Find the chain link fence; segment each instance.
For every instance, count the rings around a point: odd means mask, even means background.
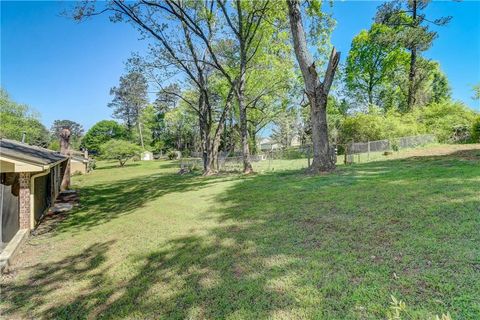
[[[390,140],[382,140],[362,142],[351,142],[345,146],[345,158],[344,162],[348,163],[361,162],[367,162],[403,149],[415,148],[425,146],[430,144],[437,143],[436,135],[428,134],[411,136],[389,139]]]
[[[403,149],[414,148],[436,143],[437,139],[434,135],[426,134],[424,135],[412,136],[373,141],[361,142],[352,142],[346,145],[338,146],[342,150],[342,154],[337,154],[337,146],[332,146],[331,153],[332,159],[338,163],[355,163],[366,162],[380,159],[395,152]],[[255,171],[265,171],[276,170],[277,168],[288,169],[297,169],[308,168],[311,163],[313,155],[312,145],[302,145],[299,146],[269,150],[264,151],[257,155],[251,155],[250,160]],[[234,153],[220,152],[218,160],[218,170],[224,172],[241,172],[243,169],[243,158],[240,153]],[[180,167],[192,170],[196,169],[201,170],[203,166],[203,161],[199,152],[195,152],[189,157],[180,159]]]

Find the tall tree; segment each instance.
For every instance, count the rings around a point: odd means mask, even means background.
[[[98,122],[89,129],[83,138],[80,146],[87,149],[89,152],[96,153],[100,152],[102,144],[112,139],[126,139],[128,134],[124,126],[120,124],[113,120],[103,120]]]
[[[240,131],[243,160],[243,169],[244,173],[249,173],[253,171],[250,159],[250,155],[248,129],[247,106],[246,95],[247,70],[251,64],[260,47],[268,37],[264,32],[263,26],[267,18],[275,8],[275,3],[269,0],[247,1],[236,0],[231,2],[224,0],[218,0],[218,4],[220,8],[226,23],[234,36],[238,57],[236,67],[237,67],[235,80],[232,84],[235,89],[235,94],[238,102]],[[231,82],[233,77],[226,76]]]
[[[219,109],[211,104],[211,91],[209,87],[209,79],[212,74],[212,65],[220,65],[220,57],[212,56],[212,49],[221,38],[215,36],[217,31],[214,7],[215,1],[174,1],[170,0],[160,1],[144,1],[132,3],[114,0],[108,3],[105,9],[96,12],[93,3],[83,3],[75,11],[75,18],[79,19],[106,11],[112,12],[114,21],[127,21],[137,28],[141,33],[154,41],[152,48],[153,52],[153,60],[147,65],[156,79],[161,74],[159,83],[161,92],[166,90],[162,84],[165,75],[182,74],[186,78],[181,80],[185,85],[185,89],[192,85],[198,92],[193,96],[194,100],[178,96],[198,114],[204,166],[204,175],[214,172],[215,154],[218,149],[218,141],[224,128],[225,118],[231,105],[233,94],[227,94]]]
[[[398,62],[402,57],[403,51],[396,43],[389,41],[394,35],[394,29],[380,24],[373,24],[369,30],[362,30],[358,35],[354,37],[346,62],[345,73],[345,82],[347,90],[353,97],[356,102],[361,104],[366,107],[370,104],[383,105],[381,98],[384,90],[387,83],[393,81],[392,77],[398,67]]]
[[[270,21],[275,17],[274,23],[267,23],[262,25],[262,32],[268,43],[259,45],[256,53],[250,63],[251,67],[247,68],[246,75],[245,95],[250,144],[250,151],[255,155],[257,151],[257,137],[259,132],[269,124],[273,122],[277,116],[289,106],[294,105],[292,97],[296,97],[295,93],[297,92],[295,85],[299,82],[295,72],[294,58],[290,38],[290,31],[288,27],[288,19],[269,14],[267,20]]]
[[[295,53],[304,80],[305,90],[310,106],[310,117],[312,132],[313,160],[309,169],[311,173],[316,173],[333,170],[335,167],[335,161],[329,143],[327,120],[327,99],[334,77],[340,58],[340,53],[333,48],[330,55],[323,82],[319,78],[313,58],[309,51],[303,24],[300,4],[298,0],[287,0],[289,18]]]
[[[73,148],[77,148],[81,138],[83,136],[84,130],[82,125],[74,121],[70,120],[55,120],[52,125],[50,129],[51,134],[57,141],[60,139],[60,135],[63,129],[68,129],[70,132],[70,140]]]
[[[141,73],[134,71],[132,71],[123,76],[120,77],[119,85],[118,87],[114,87],[110,90],[110,94],[115,98],[107,105],[114,110],[113,116],[124,121],[125,124],[130,132],[135,124],[137,127],[141,145],[144,149],[144,144],[142,130],[142,125],[140,119],[141,112],[146,106],[148,102],[148,84],[145,76]]]
[[[418,64],[417,66],[418,56],[424,51],[430,48],[433,42],[438,36],[437,32],[430,30],[429,25],[444,26],[451,20],[450,16],[443,17],[432,20],[427,18],[423,12],[430,2],[430,0],[394,0],[396,1],[386,2],[379,7],[376,17],[376,22],[385,24],[394,27],[398,34],[397,40],[410,52],[410,63],[408,79],[407,111],[412,109],[416,103],[415,98],[416,91],[419,87],[417,78]]]

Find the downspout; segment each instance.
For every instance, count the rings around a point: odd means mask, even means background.
[[[30,230],[33,230],[35,226],[34,207],[34,202],[35,186],[34,182],[35,178],[39,177],[44,176],[50,173],[50,168],[47,169],[47,170],[31,176],[30,187]]]

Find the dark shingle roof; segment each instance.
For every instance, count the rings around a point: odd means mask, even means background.
[[[35,164],[46,165],[58,162],[59,161],[67,159],[67,156],[62,155],[58,152],[43,148],[12,140],[2,138],[0,141],[0,155],[14,158],[21,161],[25,161],[35,163]]]
[[[72,155],[71,158],[72,160],[76,160],[80,162],[87,163],[89,162],[88,159],[85,158],[85,157],[77,155]]]

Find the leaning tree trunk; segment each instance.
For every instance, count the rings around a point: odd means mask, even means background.
[[[60,137],[60,154],[68,156],[67,164],[63,173],[63,176],[61,184],[61,191],[69,190],[70,186],[70,156],[71,158],[70,151],[70,142],[69,144],[70,136],[71,134],[69,129],[65,128],[61,130]]]
[[[313,160],[309,170],[313,173],[332,171],[335,167],[335,160],[330,149],[328,137],[328,131],[326,110],[328,94],[340,59],[340,53],[333,48],[330,57],[323,83],[319,79],[313,59],[308,50],[305,33],[303,27],[299,1],[297,0],[287,0],[290,24],[296,57],[300,67],[304,81],[306,94],[309,100],[312,132]]]

